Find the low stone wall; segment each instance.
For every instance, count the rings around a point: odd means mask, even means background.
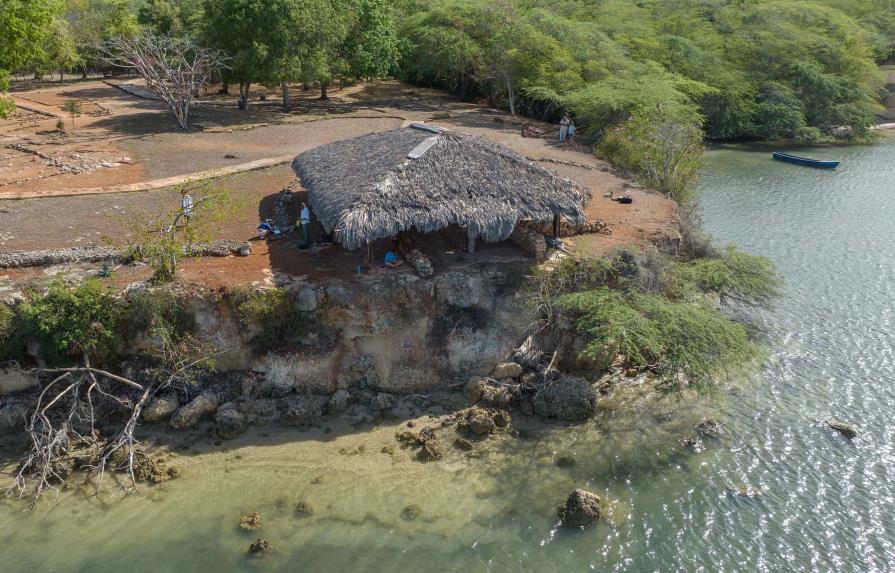
[[[77,247],[62,249],[55,249],[28,251],[19,251],[0,253],[0,268],[42,267],[68,263],[92,263],[104,261],[121,261],[126,254],[126,250],[118,247],[106,246],[93,246],[91,247]],[[197,256],[228,256],[232,254],[247,254],[251,252],[251,245],[247,242],[228,240],[220,240],[209,243],[194,244],[190,249],[190,254]]]
[[[534,257],[537,262],[542,262],[546,260],[547,256],[547,247],[544,233],[519,223],[515,228],[510,237],[512,241]]]

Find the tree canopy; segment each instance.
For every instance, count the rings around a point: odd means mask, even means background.
[[[589,133],[599,137],[634,113],[660,105],[686,123],[699,122],[709,137],[721,139],[794,139],[812,141],[828,138],[847,125],[850,136],[863,136],[874,120],[882,81],[875,62],[888,56],[895,44],[895,6],[891,0],[645,0],[635,3],[623,0],[423,0],[410,4],[400,26],[405,43],[401,71],[406,79],[440,87],[468,97],[481,95],[513,112],[519,106],[526,114],[554,118],[560,109],[570,110]]]
[[[875,119],[884,82],[876,64],[890,56],[895,45],[895,0],[551,0],[0,0],[0,80],[13,69],[41,74],[55,69],[92,68],[99,63],[89,47],[119,36],[135,37],[143,30],[158,35],[186,36],[204,47],[217,49],[229,57],[230,68],[223,80],[240,84],[243,107],[251,84],[282,85],[285,109],[289,107],[289,82],[318,86],[322,99],[333,80],[364,79],[394,75],[421,84],[442,88],[464,98],[482,97],[511,112],[554,121],[564,112],[572,113],[581,130],[598,140],[636,114],[662,106],[667,116],[685,125],[697,125],[708,137],[718,139],[790,139],[815,143],[837,137],[864,138]]]

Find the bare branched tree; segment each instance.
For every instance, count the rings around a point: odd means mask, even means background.
[[[31,497],[33,507],[48,490],[55,490],[65,483],[73,471],[80,471],[86,482],[102,479],[107,472],[117,475],[119,485],[127,492],[135,491],[138,479],[137,470],[146,457],[135,435],[143,409],[150,400],[163,391],[187,392],[189,387],[195,384],[198,371],[212,367],[215,356],[222,354],[204,347],[191,337],[179,338],[173,336],[169,325],[160,324],[155,316],[148,330],[159,342],[150,355],[158,366],[146,382],[138,383],[119,375],[91,366],[88,356],[83,356],[83,366],[59,368],[39,368],[31,370],[40,391],[28,417],[25,429],[32,445],[22,459],[6,493],[21,498]],[[116,419],[122,421],[115,432],[105,436],[97,427],[97,419]]]
[[[174,115],[181,129],[188,130],[190,108],[201,87],[206,84],[214,71],[226,67],[226,61],[218,52],[200,47],[188,39],[146,33],[134,38],[119,37],[100,44],[99,49],[105,61],[114,66],[134,71],[142,77],[149,88],[165,102]]]
[[[153,282],[158,284],[174,280],[180,258],[190,256],[194,244],[210,241],[217,226],[242,207],[244,201],[214,180],[188,183],[178,187],[181,198],[177,207],[163,210],[153,220],[132,222],[130,248],[132,258],[147,263],[154,268]]]

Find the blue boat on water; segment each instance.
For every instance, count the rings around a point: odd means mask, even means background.
[[[835,169],[841,163],[838,161],[817,160],[778,152],[773,152],[772,156],[775,160],[794,164],[817,168],[828,169]]]

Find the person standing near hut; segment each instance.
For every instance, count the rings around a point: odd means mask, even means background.
[[[303,238],[303,248],[308,248],[310,245],[310,230],[311,218],[310,211],[306,203],[301,203],[300,220],[301,227]]]
[[[571,120],[567,112],[563,116],[560,122],[560,142],[564,142],[568,139],[569,131],[569,127],[571,124]]]

